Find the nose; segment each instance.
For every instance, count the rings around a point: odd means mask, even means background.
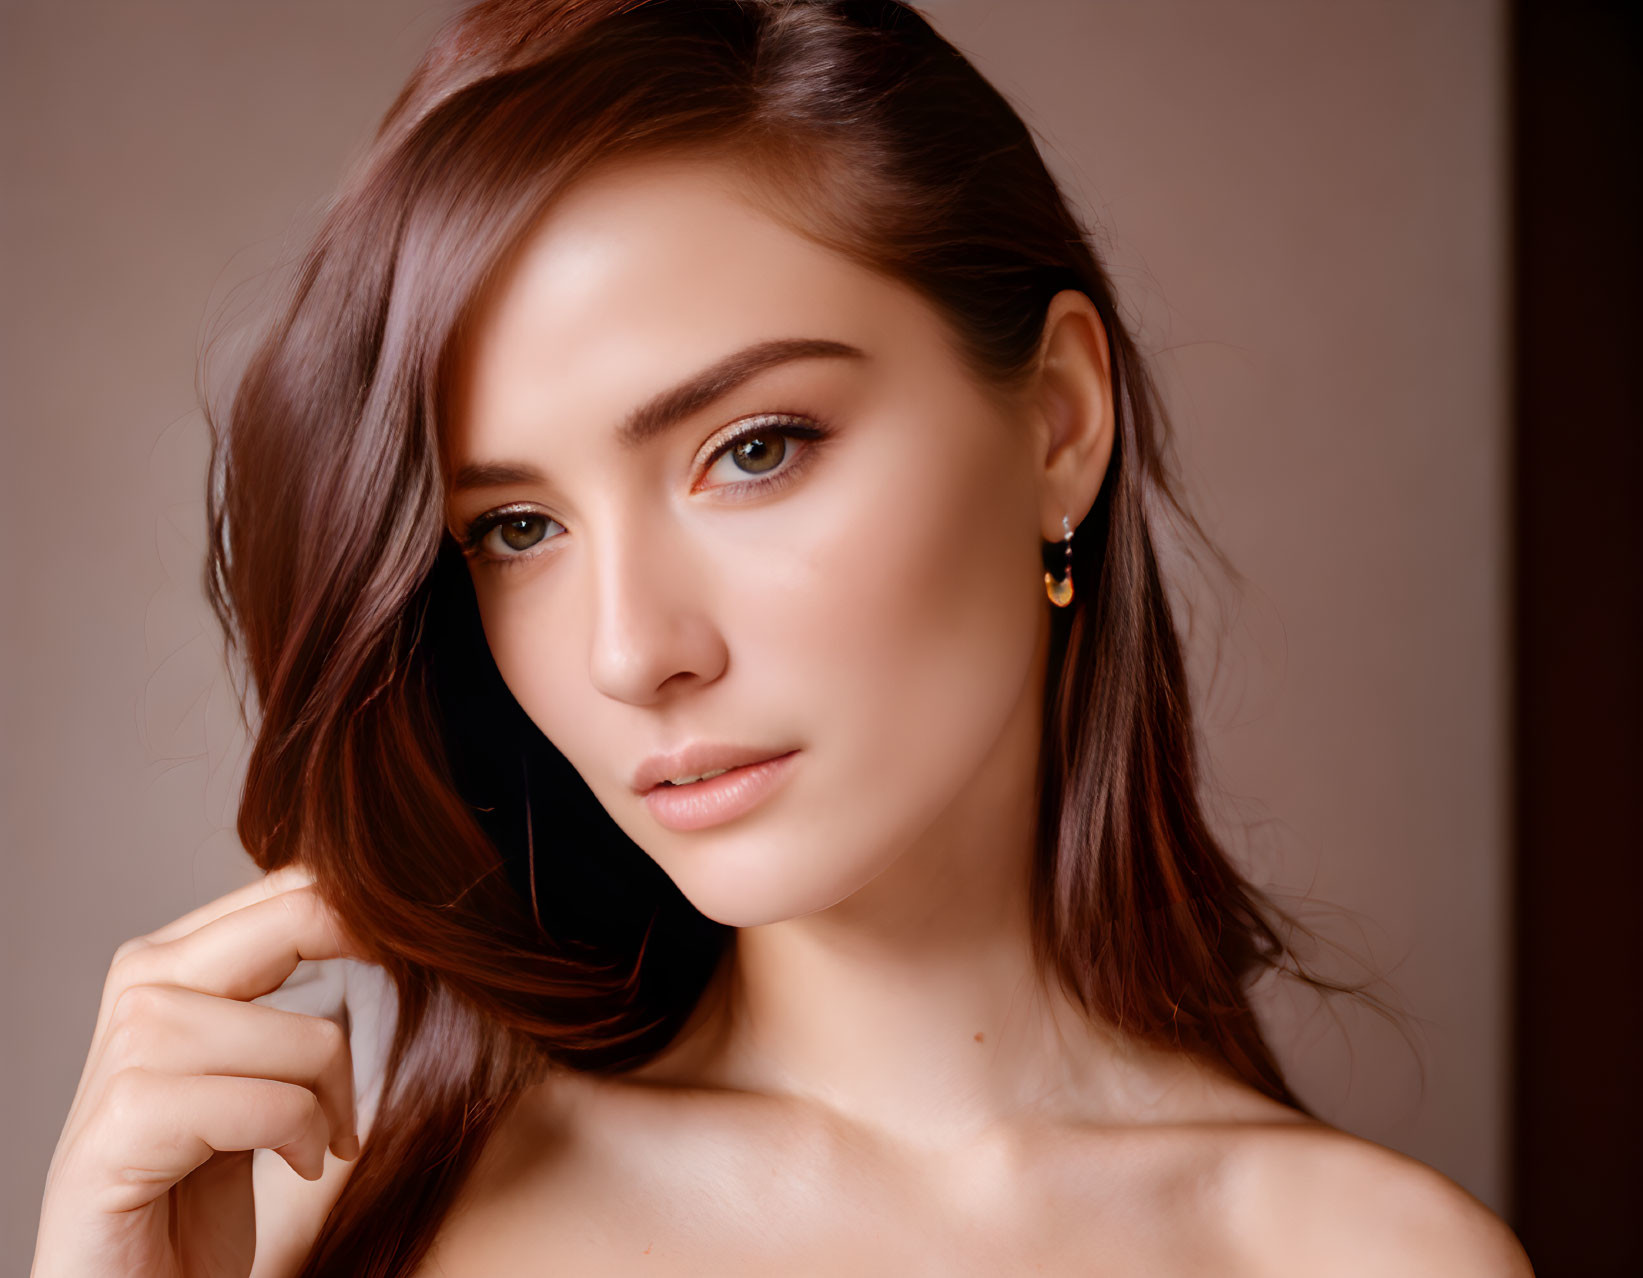
[[[592,684],[603,696],[638,705],[654,704],[684,688],[711,681],[720,675],[728,658],[723,637],[712,616],[711,570],[703,552],[675,529],[662,527],[661,520],[634,516],[605,535],[589,556],[588,588],[592,591],[589,672]]]

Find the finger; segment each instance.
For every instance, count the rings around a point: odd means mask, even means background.
[[[276,990],[304,959],[365,958],[358,945],[310,886],[294,889],[248,904],[177,938],[135,950],[117,959],[113,983],[120,992],[134,984],[177,985],[225,998],[247,1001]]]
[[[186,934],[209,922],[257,901],[313,883],[312,872],[299,862],[294,861],[195,909],[151,932],[129,939],[117,948],[105,980],[85,1065],[70,1106],[70,1122],[80,1109],[112,1008],[128,981],[123,978],[122,960],[132,951],[141,950]]]
[[[179,985],[230,998],[253,998],[279,987],[303,958],[358,957],[358,947],[324,907],[312,884],[265,895],[229,912],[171,940],[121,948],[110,967],[84,1069],[70,1108],[70,1123],[74,1122],[88,1096],[88,1084],[94,1073],[102,1073],[103,1047],[113,1009],[126,989],[137,984]]]
[[[189,912],[138,939],[153,943],[165,942],[194,931],[205,924],[245,906],[289,890],[310,885],[314,881],[312,872],[299,863],[292,862]]]
[[[108,1071],[137,1067],[153,1073],[262,1077],[306,1087],[315,1093],[327,1120],[329,1145],[339,1157],[352,1157],[350,1141],[357,1133],[352,1061],[348,1035],[335,1021],[322,1017],[211,996],[178,986],[136,985],[123,992],[114,1011],[104,1049]]]
[[[92,1039],[94,1044],[102,1038],[110,1009],[128,981],[123,979],[125,966],[122,962],[130,953],[186,935],[207,923],[250,904],[311,883],[312,874],[298,863],[292,863],[222,896],[148,933],[131,938],[117,948],[106,978]]]
[[[325,1116],[314,1093],[303,1087],[269,1079],[202,1075],[168,1075],[134,1068],[120,1071],[112,1080],[99,1106],[96,1147],[85,1152],[98,1182],[89,1189],[104,1211],[131,1211],[152,1201],[217,1152],[269,1148],[278,1153],[305,1179],[316,1180],[323,1174],[327,1132]]]

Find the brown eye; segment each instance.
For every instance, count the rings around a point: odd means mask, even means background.
[[[484,539],[492,544],[488,548],[500,557],[506,557],[529,549],[544,538],[548,524],[552,522],[546,516],[531,514],[516,514],[495,523],[487,533]]]
[[[750,478],[712,486],[734,491],[755,492],[785,481],[805,465],[818,444],[829,436],[831,431],[810,419],[786,413],[765,416],[717,446],[708,464],[708,474],[721,463]],[[804,441],[797,453],[788,445],[792,440]]]
[[[736,466],[753,474],[762,474],[780,464],[786,453],[786,437],[779,433],[767,433],[744,438],[730,451]]]
[[[506,521],[498,526],[498,531],[501,541],[510,548],[516,550],[523,550],[540,540],[543,533],[542,520],[537,517],[523,517]]]

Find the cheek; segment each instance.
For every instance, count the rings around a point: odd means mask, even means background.
[[[552,707],[566,705],[568,689],[558,684],[570,669],[569,650],[562,626],[552,626],[544,591],[476,580],[475,585],[486,640],[494,661],[505,683],[527,715],[552,739],[559,740]]]
[[[812,705],[841,723],[850,751],[847,767],[858,776],[893,776],[904,795],[922,789],[934,805],[950,799],[944,788],[964,781],[984,758],[1017,705],[1035,654],[1044,599],[1032,491],[1025,474],[994,442],[1008,428],[984,419],[957,426],[934,424],[907,435],[908,454],[875,469],[857,510],[831,532],[815,559],[813,600],[804,637],[794,636],[813,657],[804,675]]]

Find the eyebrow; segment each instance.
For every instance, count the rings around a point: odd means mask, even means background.
[[[796,360],[810,358],[837,358],[866,359],[866,352],[850,344],[827,339],[793,338],[762,341],[738,350],[657,395],[633,410],[615,432],[618,443],[626,450],[635,450],[678,422],[699,411],[767,369]],[[471,462],[456,470],[451,492],[519,483],[542,483],[546,477],[532,465],[521,461]]]

